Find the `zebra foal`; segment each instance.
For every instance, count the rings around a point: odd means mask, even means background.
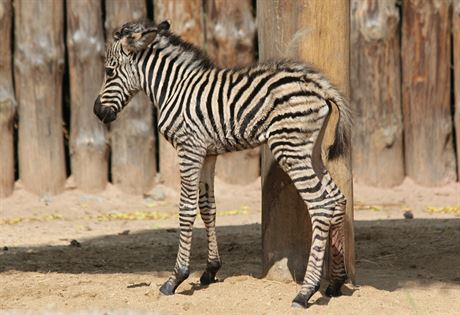
[[[127,105],[134,94],[141,90],[146,93],[159,112],[158,130],[176,148],[179,159],[181,186],[179,209],[180,233],[179,248],[173,274],[159,290],[169,296],[188,277],[192,230],[198,207],[206,227],[208,239],[208,253],[207,266],[200,280],[205,285],[212,283],[221,265],[215,231],[214,168],[217,154],[250,148],[267,143],[276,160],[285,172],[289,175],[308,208],[312,224],[312,243],[305,278],[300,291],[293,301],[293,305],[306,307],[308,299],[318,290],[329,233],[331,237],[331,282],[325,293],[331,296],[340,296],[340,289],[346,278],[343,251],[343,222],[346,200],[321,162],[321,144],[325,127],[331,111],[338,111],[340,117],[336,130],[336,139],[329,151],[329,159],[340,157],[347,149],[349,141],[350,115],[343,99],[334,87],[320,74],[304,65],[292,62],[263,63],[240,69],[220,68],[214,65],[203,52],[169,31],[170,24],[165,21],[157,25],[147,21],[138,21],[125,24],[114,33],[112,42],[106,47],[105,80],[94,105],[94,113],[106,124],[116,119],[118,113]]]

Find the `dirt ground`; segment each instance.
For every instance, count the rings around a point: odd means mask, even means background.
[[[149,196],[127,196],[111,186],[102,194],[90,195],[76,190],[69,181],[66,192],[57,196],[40,198],[24,191],[18,183],[14,196],[0,201],[0,313],[5,314],[235,314],[400,314],[460,314],[460,184],[454,184],[434,189],[421,188],[406,180],[402,185],[393,189],[377,189],[355,184],[356,281],[356,285],[347,284],[342,297],[330,299],[322,295],[324,286],[313,296],[308,311],[293,309],[289,306],[300,285],[293,282],[283,283],[260,278],[261,267],[260,184],[256,182],[246,187],[232,186],[217,182],[218,236],[223,265],[218,275],[220,281],[206,288],[199,286],[199,278],[206,262],[206,238],[201,220],[197,217],[191,264],[192,274],[173,296],[161,296],[157,289],[169,275],[174,265],[178,241],[177,192],[158,185]]]

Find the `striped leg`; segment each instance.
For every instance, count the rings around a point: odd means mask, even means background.
[[[294,168],[287,172],[293,180],[301,196],[307,205],[312,225],[312,240],[307,269],[303,284],[299,293],[293,301],[293,306],[298,306],[307,307],[307,303],[309,299],[319,288],[326,248],[328,242],[329,230],[334,221],[333,218],[336,207],[343,204],[345,199],[335,184],[329,176],[324,176],[321,180],[313,174],[314,170],[307,165]],[[335,232],[337,229],[332,228]]]
[[[199,184],[200,174],[204,158],[204,154],[195,153],[199,150],[193,151],[178,148],[181,183],[181,189],[179,209],[180,235],[179,248],[176,262],[173,274],[170,277],[161,287],[160,290],[163,294],[168,295],[174,294],[176,289],[189,275],[189,265],[192,237],[193,226],[197,212],[197,205]]]
[[[336,297],[341,295],[341,288],[347,277],[345,266],[344,253],[344,218],[346,206],[346,201],[338,204],[334,210],[331,226],[331,249],[330,254],[331,258],[330,275],[330,284],[326,290],[325,295],[332,297]]]
[[[321,163],[319,171],[316,163],[314,169],[312,160],[313,144],[318,136],[318,132],[313,132],[303,146],[301,143],[289,139],[299,139],[299,135],[290,138],[286,136],[282,148],[275,149],[276,143],[281,143],[280,139],[269,139],[268,143],[275,158],[281,166],[291,178],[301,197],[305,202],[308,208],[312,226],[312,240],[308,262],[305,277],[300,291],[293,301],[293,306],[307,307],[307,303],[310,297],[318,290],[322,273],[324,258],[328,241],[329,232],[336,207],[344,203],[345,199]]]
[[[208,246],[208,254],[206,270],[205,270],[200,279],[201,285],[208,285],[216,281],[215,277],[217,272],[221,266],[221,261],[219,256],[218,249],[215,226],[216,208],[214,194],[214,173],[216,160],[216,156],[206,156],[201,174],[200,185],[199,205],[201,217],[205,225],[207,234]]]

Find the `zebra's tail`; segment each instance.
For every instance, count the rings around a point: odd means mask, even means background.
[[[346,101],[335,88],[331,87],[328,92],[329,96],[327,102],[330,108],[330,111],[338,110],[339,119],[336,126],[334,143],[330,147],[328,151],[328,159],[332,160],[344,155],[350,150],[351,142],[351,131],[352,121],[351,112],[349,107]]]

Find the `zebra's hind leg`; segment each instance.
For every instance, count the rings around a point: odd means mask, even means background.
[[[333,225],[334,221],[334,212],[338,205],[344,203],[344,197],[330,177],[326,176],[321,179],[314,177],[307,181],[308,176],[291,175],[296,187],[304,201],[306,202],[311,220],[312,228],[312,240],[305,278],[300,291],[293,301],[293,306],[307,307],[307,303],[309,299],[319,288],[329,234],[330,228],[334,229]],[[299,171],[290,171],[289,174],[297,173]]]
[[[178,148],[179,163],[181,180],[181,188],[179,210],[180,236],[179,247],[174,272],[164,284],[160,287],[160,292],[166,295],[172,295],[180,284],[189,277],[189,266],[192,238],[193,225],[197,214],[197,205],[199,188],[200,174],[205,155],[205,152],[200,152],[199,148],[194,147],[194,151],[182,148]]]
[[[331,224],[330,251],[331,262],[330,271],[330,283],[325,292],[326,295],[330,297],[337,297],[341,295],[341,288],[347,278],[344,255],[344,220],[346,205],[345,198],[344,200],[339,202],[334,210]]]
[[[201,174],[200,184],[199,205],[201,217],[205,225],[207,235],[208,247],[208,255],[206,268],[200,279],[200,283],[203,285],[208,285],[217,281],[215,277],[217,272],[221,266],[221,261],[219,256],[218,249],[215,226],[216,208],[214,194],[214,180],[216,156],[207,156],[204,162]]]
[[[280,165],[290,177],[304,202],[306,203],[310,216],[312,227],[312,239],[307,268],[303,283],[300,291],[294,299],[292,305],[295,307],[302,307],[306,308],[309,299],[319,288],[323,267],[324,260],[331,224],[333,222],[334,212],[337,206],[344,202],[344,197],[339,190],[321,163],[319,170],[315,170],[311,156],[312,148],[312,144],[316,141],[309,141],[303,146],[296,146],[290,145],[284,142],[284,148],[277,150],[272,149],[277,140],[268,141],[273,154]],[[315,140],[315,135],[311,135],[310,139]]]

